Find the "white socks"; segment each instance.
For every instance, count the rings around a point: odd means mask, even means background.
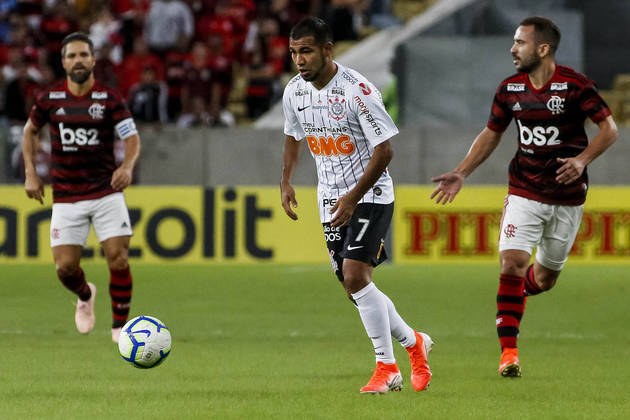
[[[377,288],[375,284],[372,282],[356,293],[352,294],[352,297],[356,303],[366,331],[373,343],[377,362],[382,362],[386,364],[391,364],[395,362],[391,337],[395,338],[405,347],[415,345],[416,338],[413,330],[405,323],[397,312],[394,305],[390,299]]]
[[[410,347],[416,345],[416,339],[415,332],[401,317],[397,312],[395,306],[389,297],[383,293],[379,291],[381,293],[387,304],[390,327],[392,337],[396,339],[403,347]]]

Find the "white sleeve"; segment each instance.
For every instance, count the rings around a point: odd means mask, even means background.
[[[299,141],[306,137],[306,135],[300,123],[294,110],[294,97],[292,100],[291,95],[292,89],[285,88],[283,96],[283,111],[285,119],[284,128],[284,133],[295,138],[295,139]]]
[[[364,80],[353,87],[353,95],[350,107],[356,114],[364,135],[373,147],[389,139],[400,132],[386,110],[380,92],[372,84]]]

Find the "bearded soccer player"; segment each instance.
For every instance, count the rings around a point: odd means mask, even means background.
[[[497,89],[487,125],[476,138],[466,156],[455,170],[432,179],[440,183],[431,196],[438,203],[451,203],[462,186],[463,182],[495,149],[511,120],[515,118],[518,129],[518,148],[509,166],[509,186],[501,222],[499,244],[501,269],[497,300],[496,325],[502,353],[499,366],[499,374],[505,377],[521,377],[517,345],[519,326],[525,307],[526,298],[550,290],[555,284],[566,261],[580,225],[588,186],[586,167],[616,141],[617,129],[607,105],[601,98],[593,81],[570,68],[555,63],[554,55],[560,40],[560,31],[552,21],[541,17],[531,17],[522,21],[516,31],[511,52],[517,73],[504,80]],[[586,116],[600,128],[598,133],[589,143],[584,128]],[[536,246],[537,250],[534,264],[530,264],[531,253]]]
[[[292,29],[289,42],[291,57],[300,72],[286,86],[283,98],[285,121],[284,164],[281,183],[281,202],[286,213],[293,221],[299,218],[292,208],[297,206],[295,192],[291,185],[292,176],[298,161],[301,145],[306,142],[316,163],[318,176],[318,204],[324,235],[334,272],[358,310],[368,336],[372,341],[377,361],[375,372],[367,384],[360,389],[360,393],[384,393],[402,388],[402,378],[394,358],[392,335],[408,351],[412,367],[411,382],[415,390],[422,391],[429,385],[431,374],[427,361],[433,342],[427,334],[416,332],[400,317],[392,301],[372,283],[372,269],[386,259],[383,243],[393,212],[394,193],[392,180],[387,170],[392,154],[390,139],[399,132],[385,109],[379,91],[359,73],[332,60],[332,31],[325,22],[317,18],[305,18]]]
[[[103,248],[110,271],[110,292],[113,312],[112,341],[117,342],[121,328],[127,320],[132,290],[132,278],[128,263],[128,250],[132,230],[128,212],[122,190],[131,184],[133,169],[140,152],[140,140],[132,117],[120,95],[95,80],[93,74],[95,60],[92,41],[84,33],[72,33],[62,41],[62,64],[68,77],[46,90],[36,101],[24,129],[23,150],[26,173],[25,188],[28,196],[43,203],[44,191],[42,182],[36,173],[34,165],[35,144],[43,126],[49,124],[51,136],[52,156],[51,172],[53,193],[51,228],[51,246],[58,276],[64,286],[78,296],[75,318],[77,330],[84,335],[93,329],[95,321],[94,308],[96,289],[92,283],[86,281],[80,262],[91,224]],[[114,135],[125,141],[125,159],[116,169],[113,150]]]

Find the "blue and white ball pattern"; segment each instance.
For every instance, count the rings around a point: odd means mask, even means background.
[[[123,359],[132,364],[138,368],[151,368],[159,365],[167,358],[171,350],[171,335],[169,330],[164,323],[155,317],[147,316],[138,316],[128,321],[123,327],[120,334],[118,343],[119,351]]]

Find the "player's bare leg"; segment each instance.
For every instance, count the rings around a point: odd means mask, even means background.
[[[525,279],[525,296],[531,296],[536,295],[549,290],[554,287],[561,272],[547,268],[537,261],[528,267]]]
[[[52,251],[58,277],[65,287],[77,295],[78,299],[75,314],[75,323],[78,331],[83,334],[89,333],[93,329],[95,321],[94,305],[96,290],[95,286],[91,283],[86,282],[84,273],[80,266],[80,260],[82,253],[82,247],[78,245],[60,245],[52,248]]]
[[[110,272],[110,281],[109,290],[112,302],[113,323],[112,324],[112,340],[118,343],[118,338],[121,328],[126,322],[128,317],[132,292],[132,278],[128,262],[128,253],[130,240],[130,236],[120,236],[107,239],[101,243],[104,250]]]
[[[499,374],[505,377],[521,377],[521,370],[518,356],[517,341],[520,323],[525,307],[524,287],[526,270],[531,256],[528,252],[520,250],[505,250],[500,252],[501,268],[500,282],[497,297],[497,306],[496,325],[502,352],[499,369]]]

